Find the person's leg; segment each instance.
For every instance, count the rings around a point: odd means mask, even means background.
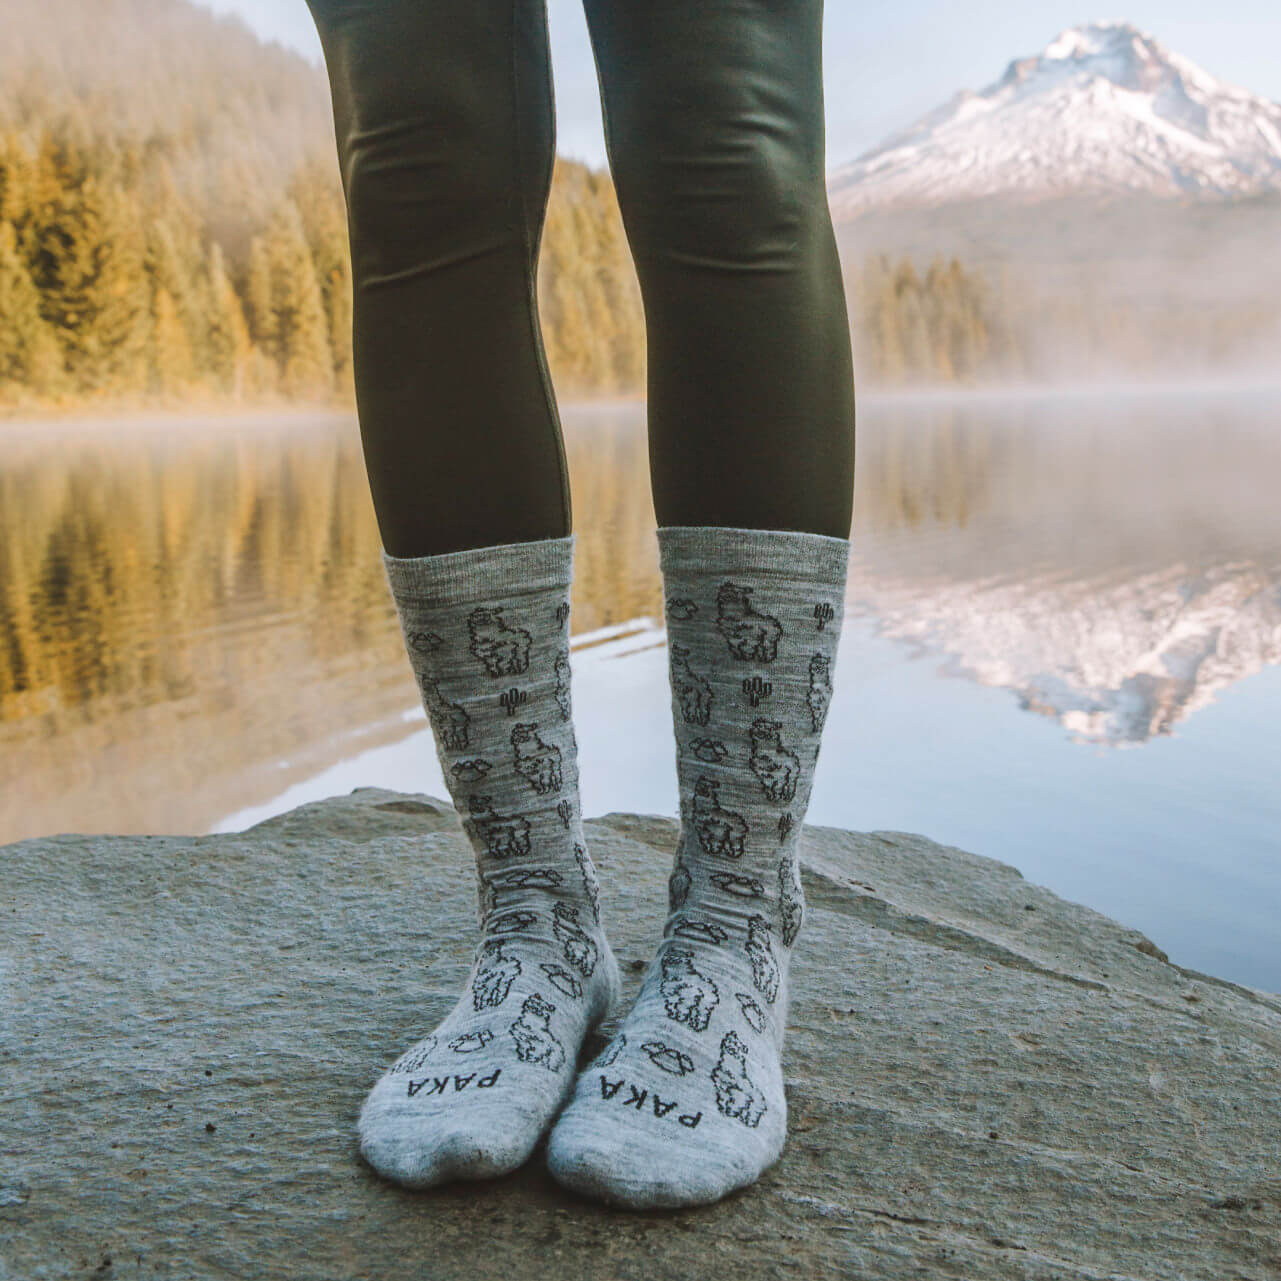
[[[574,543],[559,432],[533,310],[533,255],[548,188],[552,141],[544,0],[311,0],[328,63],[350,222],[356,296],[354,330],[360,422],[384,545],[382,559],[447,786],[477,860],[481,931],[470,976],[454,1009],[388,1069],[370,1091],[359,1118],[360,1152],[384,1176],[413,1187],[502,1174],[525,1161],[572,1087],[580,1044],[618,996],[618,971],[601,927],[595,873],[584,841],[570,695],[569,616]]]
[[[826,194],[822,72],[823,0],[584,0],[600,78],[611,169],[644,300],[648,339],[648,419],[654,504],[659,525],[702,525],[799,530],[846,538],[852,515],[855,404],[850,333],[841,270]]]
[[[797,853],[829,704],[843,616],[853,487],[853,391],[849,329],[824,185],[821,77],[821,0],[586,0],[608,114],[611,161],[645,299],[650,349],[650,437],[682,814],[664,938],[621,1031],[580,1080],[548,1143],[549,1170],[577,1191],[637,1208],[706,1203],[755,1180],[780,1154],[787,1133],[781,1057],[788,1004],[789,961],[805,914]]]
[[[571,506],[559,417],[548,373],[535,301],[536,258],[551,181],[555,130],[544,0],[309,0],[328,68],[352,254],[354,375],[363,450],[382,540],[389,554],[404,557],[570,534]]]

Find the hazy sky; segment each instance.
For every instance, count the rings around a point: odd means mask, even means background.
[[[1130,0],[1124,12],[1089,11],[1068,0],[973,0],[963,5],[947,0],[897,0],[892,4],[855,0],[825,0],[825,74],[829,169],[838,166],[962,88],[980,89],[998,77],[1012,58],[1038,51],[1063,28],[1093,19],[1127,19],[1220,78],[1281,101],[1281,2],[1271,0]],[[597,164],[605,163],[597,84],[580,0],[548,0],[557,106],[557,148],[562,154]],[[321,55],[305,0],[201,0],[218,11],[239,13],[261,35],[294,46],[319,63]],[[420,0],[425,5],[444,4],[444,0]]]

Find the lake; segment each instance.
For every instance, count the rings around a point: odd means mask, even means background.
[[[846,616],[831,708],[807,821],[866,830],[905,829],[1009,862],[1030,879],[1144,931],[1179,965],[1281,992],[1281,399],[1277,389],[1122,389],[1013,395],[860,397],[855,527]],[[295,413],[0,425],[0,842],[59,832],[232,832],[305,801],[371,784],[446,796],[379,562],[379,541],[351,414]],[[578,538],[572,621],[574,690],[585,811],[677,812],[671,717],[642,403],[563,406]]]

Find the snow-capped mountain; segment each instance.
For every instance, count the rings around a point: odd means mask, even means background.
[[[829,175],[829,201],[838,220],[877,206],[926,206],[995,195],[1027,200],[1085,192],[1140,192],[1162,196],[1224,197],[1281,190],[1281,104],[1219,81],[1133,25],[1122,22],[1093,22],[1064,30],[1041,53],[1012,61],[1001,79],[978,93],[966,90],[913,125]]]

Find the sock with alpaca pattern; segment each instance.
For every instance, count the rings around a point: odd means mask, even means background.
[[[525,1161],[573,1086],[579,1047],[588,1031],[606,1017],[620,990],[617,966],[601,927],[596,877],[584,840],[570,694],[569,597],[575,535],[409,558],[382,557],[448,789],[477,860],[480,931],[471,972],[458,1002],[443,1021],[388,1068],[364,1102],[358,1125],[362,1156],[385,1177],[411,1188],[504,1174]]]
[[[752,1182],[780,1155],[786,1136],[786,1107],[780,1061],[788,1003],[789,958],[804,916],[796,850],[833,687],[832,675],[844,611],[849,540],[804,532],[675,526],[658,528],[682,817],[664,936],[634,1006],[613,1040],[581,1076],[548,1141],[548,1167],[555,1179],[580,1193],[634,1209],[707,1203]]]

